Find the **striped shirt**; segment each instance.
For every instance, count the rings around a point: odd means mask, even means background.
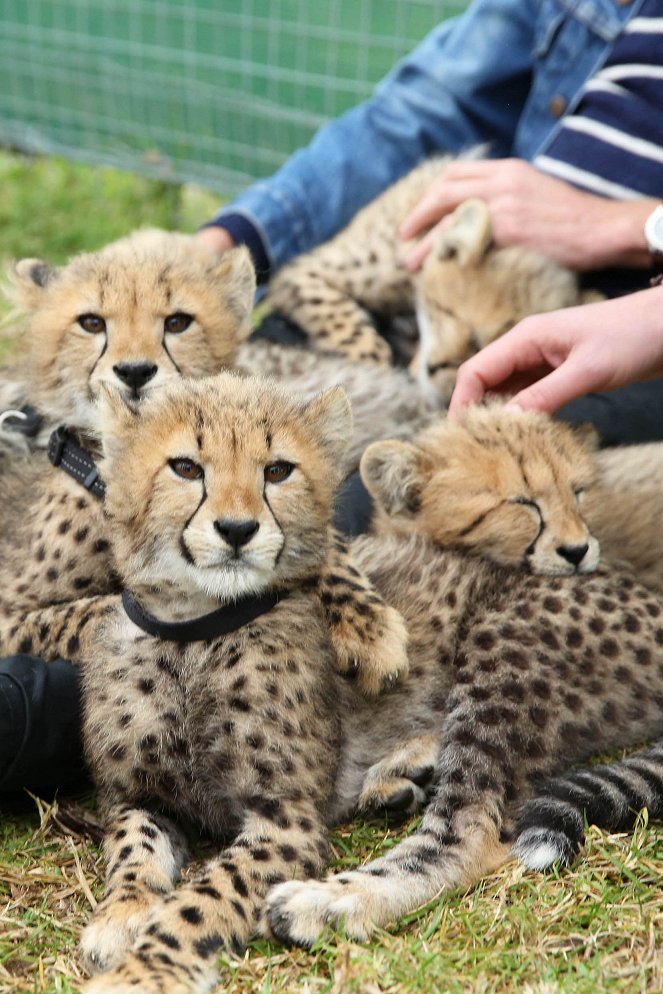
[[[647,196],[663,198],[663,14],[660,0],[645,0],[639,14],[628,22],[610,50],[603,65],[587,83],[575,110],[564,118],[545,150],[533,162],[541,170],[593,193],[620,200],[632,200]]]

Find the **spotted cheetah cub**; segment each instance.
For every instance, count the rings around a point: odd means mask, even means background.
[[[189,237],[144,230],[96,252],[78,256],[62,267],[51,267],[41,260],[25,259],[15,265],[12,294],[18,309],[25,315],[27,353],[23,365],[27,397],[43,416],[47,437],[57,425],[63,426],[49,453],[38,451],[0,476],[2,527],[0,544],[7,580],[0,595],[0,641],[3,651],[35,651],[49,657],[53,635],[78,598],[99,598],[118,587],[102,505],[103,483],[94,466],[99,453],[97,399],[104,386],[113,385],[129,408],[138,408],[144,399],[182,376],[199,376],[233,364],[239,342],[247,335],[256,279],[246,251],[232,252],[220,262],[206,249],[196,249]],[[76,657],[81,636],[72,622],[70,640],[57,648],[67,656]],[[51,465],[69,453],[70,474]],[[50,615],[39,616],[42,608],[51,608]]]
[[[248,340],[256,280],[247,250],[236,249],[220,258],[191,236],[145,228],[96,251],[75,256],[65,266],[55,267],[40,259],[24,259],[15,264],[4,289],[15,310],[18,343],[23,346],[13,367],[0,371],[0,474],[8,457],[33,448],[45,448],[52,430],[63,423],[79,433],[95,433],[97,425],[95,403],[101,383],[114,385],[133,405],[176,376],[198,377],[236,366],[253,375],[274,375],[310,397],[322,389],[340,383],[345,387],[353,403],[354,431],[346,456],[345,470],[355,470],[364,447],[379,434],[406,436],[432,419],[440,405],[423,400],[416,386],[402,370],[358,370],[348,359],[317,354],[305,349],[284,347],[257,339]],[[33,409],[26,425],[21,409],[26,403]]]
[[[446,546],[488,557],[503,566],[524,568],[534,573],[552,576],[594,572],[600,557],[630,566],[642,582],[663,593],[663,544],[657,524],[663,514],[663,443],[654,443],[597,451],[595,433],[588,427],[574,428],[539,412],[511,412],[498,401],[485,406],[469,408],[458,420],[442,420],[421,432],[415,442],[381,441],[369,446],[361,462],[362,474],[370,491],[378,485],[384,496],[377,506],[373,526],[377,532],[421,533]]]
[[[390,769],[370,767],[414,730],[432,728],[431,685],[414,686],[409,708],[403,708],[403,686],[387,694],[381,720],[369,727],[374,705],[340,678],[316,584],[333,546],[330,525],[333,496],[351,429],[350,407],[340,387],[305,403],[271,384],[222,374],[215,378],[174,385],[143,404],[139,415],[109,394],[104,420],[106,507],[126,588],[94,632],[90,659],[84,668],[84,740],[107,824],[108,888],[81,942],[88,967],[112,972],[90,983],[85,990],[207,991],[214,972],[214,954],[221,945],[239,951],[255,928],[267,889],[278,880],[319,875],[327,855],[327,824],[381,790],[394,762],[413,788],[421,775],[417,755],[394,752]],[[234,841],[177,890],[173,888],[185,855],[182,834],[170,817]],[[350,754],[341,770],[341,749],[346,736]],[[369,787],[360,787],[370,766]]]
[[[62,426],[51,437],[48,454],[38,450],[29,461],[14,461],[11,473],[0,472],[0,500],[3,526],[0,550],[7,577],[0,598],[0,652],[35,652],[47,658],[60,655],[77,661],[85,647],[83,619],[93,610],[101,612],[118,583],[103,507],[104,482],[98,472],[99,393],[106,385],[115,387],[129,408],[138,410],[145,399],[182,377],[199,377],[236,364],[238,348],[249,333],[256,280],[247,250],[241,248],[219,258],[190,236],[145,229],[95,252],[78,256],[60,268],[32,258],[17,263],[13,276],[13,296],[18,310],[25,314],[28,352],[23,365],[27,396],[43,416],[47,436],[56,425]],[[334,564],[322,581],[322,597],[350,589],[363,592],[363,616],[342,606],[329,615],[341,669],[357,673],[360,688],[372,694],[407,670],[406,632],[395,611],[386,606],[352,566],[344,539],[336,536]],[[280,357],[278,372],[291,375],[310,396],[328,376],[331,383],[340,377],[338,361],[314,371],[306,361]],[[365,440],[353,437],[354,459],[382,423],[358,400],[364,414]],[[259,364],[261,356],[274,365],[274,350],[253,346],[244,355]],[[365,394],[374,392],[368,377]],[[360,394],[359,377],[352,384]]]
[[[528,314],[569,306],[585,299],[579,290],[575,275],[538,253],[519,247],[500,249],[493,247],[489,211],[484,201],[468,200],[457,209],[448,228],[441,233],[419,273],[409,274],[403,262],[410,245],[398,239],[398,226],[451,160],[441,157],[424,162],[358,213],[348,226],[331,240],[283,267],[271,281],[268,299],[274,309],[299,324],[321,351],[342,353],[357,361],[386,365],[392,361],[391,349],[376,329],[373,315],[398,315],[416,312],[420,344],[409,368],[426,391],[435,390],[447,401],[452,392],[457,366]]]
[[[637,583],[632,574],[601,564],[591,576],[565,570],[567,575],[542,576],[498,564],[473,552],[444,548],[446,528],[436,536],[427,515],[438,486],[423,455],[418,474],[415,460],[398,460],[390,471],[383,450],[379,473],[374,466],[365,476],[383,516],[408,514],[413,535],[405,539],[400,521],[392,533],[356,541],[355,554],[387,601],[401,609],[410,628],[412,677],[407,686],[431,678],[417,654],[424,631],[433,636],[427,648],[436,654],[439,717],[433,795],[417,831],[383,856],[358,869],[317,881],[290,881],[277,885],[267,897],[267,920],[274,934],[283,940],[310,946],[328,926],[341,927],[353,938],[365,938],[373,930],[458,887],[467,888],[508,858],[521,804],[534,794],[536,782],[593,752],[637,742],[659,733],[663,720],[663,604],[659,596]],[[364,460],[371,466],[370,448]]]

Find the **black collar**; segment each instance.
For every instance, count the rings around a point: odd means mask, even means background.
[[[247,596],[206,615],[189,621],[179,622],[168,622],[160,620],[144,610],[129,590],[125,589],[122,594],[122,601],[125,612],[136,625],[149,634],[165,640],[181,643],[211,640],[220,636],[232,633],[269,611],[282,599],[287,596],[287,591],[265,593],[261,595]]]
[[[78,444],[73,434],[64,426],[59,426],[50,436],[47,448],[47,454],[50,461],[54,466],[58,466],[66,472],[85,488],[99,498],[103,498],[105,494],[105,486],[93,457]]]

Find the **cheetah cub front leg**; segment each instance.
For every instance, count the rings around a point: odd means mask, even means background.
[[[355,567],[349,543],[337,532],[333,532],[329,558],[320,575],[319,594],[324,609],[339,670],[344,676],[355,676],[359,687],[368,695],[375,695],[407,675],[409,668],[407,652],[407,632],[404,620],[397,610],[386,604],[369,579]]]
[[[244,827],[234,842],[207,862],[198,873],[154,905],[136,938],[124,946],[123,954],[110,971],[92,979],[83,989],[83,994],[165,994],[203,994],[215,984],[217,953],[224,947],[239,955],[259,924],[267,892],[276,882],[320,876],[328,853],[327,833],[315,805],[306,799],[266,796],[250,800],[257,810],[245,811]],[[143,849],[138,856],[142,866],[151,860]]]
[[[115,807],[108,820],[109,828],[104,840],[104,849],[107,860],[106,893],[81,937],[80,946],[84,964],[90,973],[107,970],[116,966],[125,958],[128,950],[144,927],[148,912],[174,887],[187,854],[185,841],[178,829],[168,820],[128,806]]]

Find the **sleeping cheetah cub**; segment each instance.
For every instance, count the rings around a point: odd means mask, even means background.
[[[395,315],[416,312],[420,342],[410,368],[426,391],[434,388],[447,401],[452,391],[457,367],[466,359],[529,314],[569,306],[590,298],[580,293],[575,275],[539,254],[520,247],[497,249],[491,245],[490,215],[484,201],[466,200],[455,212],[449,228],[442,232],[419,273],[410,274],[402,263],[409,246],[397,236],[400,223],[445,168],[450,159],[438,158],[424,162],[358,213],[348,226],[330,241],[291,262],[276,273],[269,286],[268,301],[274,309],[299,324],[321,351],[341,353],[356,361],[385,365],[391,363],[391,349],[376,329],[372,314]]]
[[[594,574],[545,577],[495,565],[477,555],[443,549],[427,523],[419,529],[408,539],[396,534],[356,540],[354,553],[389,603],[401,608],[414,637],[426,625],[438,631],[438,694],[444,685],[447,697],[440,711],[434,794],[417,832],[376,860],[359,869],[320,881],[284,882],[268,894],[267,920],[274,934],[285,941],[309,945],[331,924],[358,938],[456,887],[468,887],[507,858],[519,809],[545,771],[562,770],[579,757],[628,741],[641,741],[663,728],[663,605],[659,597],[622,571],[601,564]],[[435,481],[425,468],[419,478],[410,462],[404,475],[402,463],[389,472],[382,452],[381,470],[367,473],[367,482],[384,516],[408,506],[411,517],[425,516]],[[413,655],[411,683],[418,665]]]
[[[173,379],[201,376],[235,364],[238,348],[249,332],[256,278],[246,249],[231,252],[220,259],[189,236],[146,229],[92,253],[81,255],[59,269],[35,259],[18,262],[13,275],[13,296],[18,309],[26,315],[28,351],[24,366],[27,396],[41,411],[48,432],[60,423],[67,428],[51,441],[49,456],[38,450],[30,460],[13,460],[12,472],[0,474],[0,502],[2,506],[1,558],[8,573],[0,598],[0,652],[24,651],[77,660],[84,651],[83,617],[89,617],[89,607],[103,612],[106,598],[118,584],[101,501],[104,486],[96,470],[99,391],[106,383],[117,387],[127,406],[134,408]],[[322,580],[321,596],[328,598],[331,590],[362,589],[364,616],[342,608],[330,619],[341,669],[358,672],[359,685],[372,693],[407,668],[404,627],[394,611],[384,605],[351,565],[343,538],[336,536],[334,566]],[[351,384],[363,419],[353,437],[345,470],[353,468],[363,447],[384,424],[373,405],[400,391],[400,413],[407,423],[407,389],[401,390],[403,377],[370,376],[361,378],[352,369]],[[245,347],[244,357],[288,376],[311,396],[323,382],[333,383],[342,377],[342,361],[314,365],[296,351],[279,357],[273,348],[256,343]],[[409,413],[415,425],[425,411],[411,388]],[[74,478],[48,462],[61,457],[74,473]],[[371,619],[371,639],[364,634],[366,620]]]
[[[658,524],[663,518],[663,442],[596,451],[596,438],[590,427],[575,428],[537,412],[520,413],[507,410],[499,401],[486,406],[469,408],[456,420],[442,420],[421,432],[414,442],[381,441],[369,446],[362,460],[362,474],[369,491],[379,484],[384,494],[375,511],[373,527],[377,532],[421,533],[443,545],[486,556],[503,566],[521,567],[544,576],[594,572],[601,557],[615,563],[627,563],[643,583],[663,593],[663,542]]]
[[[627,575],[603,570],[592,577],[541,578],[438,547],[421,536],[365,538],[355,543],[356,560],[409,622],[412,677],[375,699],[355,694],[336,672],[325,619],[314,593],[315,579],[329,551],[330,504],[351,422],[347,402],[337,388],[305,404],[269,384],[223,374],[211,380],[172,385],[143,405],[139,417],[110,396],[105,439],[108,513],[126,588],[95,633],[95,650],[84,670],[85,738],[107,824],[108,889],[81,941],[87,965],[104,973],[86,985],[86,992],[204,992],[213,982],[217,949],[241,950],[266,908],[269,927],[284,940],[310,943],[329,921],[359,935],[451,887],[471,883],[505,858],[504,836],[534,774],[554,770],[586,752],[649,735],[663,717],[659,601]],[[378,863],[324,882],[302,881],[320,874],[327,855],[327,826],[390,781],[417,786],[423,759],[435,765],[436,789],[420,830]],[[178,821],[232,841],[183,882],[177,883],[186,850]],[[649,690],[635,701],[632,690],[646,676]]]

